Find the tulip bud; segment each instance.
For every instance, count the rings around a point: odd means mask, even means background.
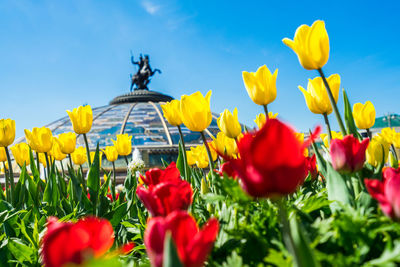
[[[392,151],[390,151],[389,154],[389,162],[391,167],[396,169],[397,168],[399,167],[398,160],[397,161],[395,156],[394,156]]]
[[[380,164],[384,164],[387,161],[388,157],[390,144],[387,143],[382,137],[378,136],[374,136],[370,142],[366,151],[366,159],[368,163],[375,167],[376,167]]]
[[[297,28],[293,41],[287,38],[283,38],[283,43],[292,49],[297,55],[301,65],[306,69],[310,70],[319,69],[323,67],[327,63],[329,56],[329,38],[326,30],[324,21],[318,20],[313,23],[311,27],[307,25],[302,25]]]
[[[7,160],[6,152],[4,147],[0,147],[0,162],[6,162]]]
[[[50,155],[56,160],[60,161],[66,158],[67,155],[62,152],[61,149],[60,144],[58,142],[54,142],[52,148],[51,152],[50,150]],[[55,140],[57,140],[56,137]]]
[[[22,167],[25,164],[27,167],[30,163],[30,159],[29,146],[25,143],[20,143],[10,147],[10,149],[11,151],[17,164]]]
[[[201,181],[201,194],[204,195],[210,192],[209,187],[205,178],[202,178]]]
[[[77,147],[73,153],[71,155],[72,160],[75,165],[83,165],[87,160],[87,156],[86,151],[84,147]]]
[[[127,156],[131,154],[132,150],[132,145],[131,141],[132,137],[127,134],[118,134],[117,136],[117,140],[112,140],[113,143],[116,148],[119,155],[123,156]]]
[[[220,155],[224,155],[230,157],[234,157],[237,153],[237,146],[235,140],[226,136],[223,132],[219,132],[216,138],[215,138],[210,146],[213,151],[217,151]]]
[[[329,141],[328,134],[320,134],[320,138],[321,138],[323,142],[325,147],[328,148],[329,148]],[[343,136],[341,132],[339,132],[331,131],[332,140],[337,139],[343,139]]]
[[[311,80],[310,78],[307,87],[306,91],[302,86],[298,86],[304,96],[308,109],[312,112],[316,114],[330,114],[332,111],[332,106],[326,89],[323,81],[321,77],[317,77]],[[340,82],[340,76],[337,74],[333,74],[327,78],[327,80],[336,104],[339,96]]]
[[[217,123],[219,128],[226,136],[231,138],[235,138],[241,134],[241,126],[238,120],[238,113],[237,108],[235,108],[232,114],[229,110],[225,109],[224,111],[217,120]]]
[[[204,98],[200,92],[196,92],[191,95],[184,95],[181,97],[180,104],[181,117],[183,122],[186,127],[192,131],[200,132],[206,129],[210,125],[212,120],[212,116],[210,106],[211,91],[210,90]]]
[[[255,120],[254,121],[258,127],[258,129],[260,129],[265,125],[266,121],[266,117],[264,113],[261,113],[257,115]],[[278,113],[273,114],[273,112],[269,112],[268,114],[268,118],[271,119],[276,118],[278,114]]]
[[[174,126],[178,126],[182,124],[182,121],[180,107],[180,101],[178,100],[173,100],[169,102],[168,102],[165,104],[161,105],[161,107],[163,111],[164,116],[170,124]]]
[[[278,72],[278,69],[276,69],[273,75],[270,71],[265,64],[264,66],[259,67],[255,73],[251,72],[243,71],[242,75],[245,87],[249,96],[255,104],[262,105],[266,105],[273,102],[275,99],[277,94],[276,83],[277,76]]]
[[[117,160],[118,158],[118,152],[115,146],[107,146],[103,151],[106,156],[106,157],[109,162],[113,162]]]
[[[353,116],[356,126],[360,129],[368,129],[372,127],[374,125],[375,121],[376,112],[374,107],[372,103],[370,101],[366,101],[364,105],[361,103],[357,103],[353,105]]]
[[[44,127],[38,128],[36,127],[32,129],[32,132],[26,129],[23,131],[25,131],[25,135],[29,145],[32,149],[39,153],[44,153],[49,152],[52,148],[53,142],[53,138],[51,130],[48,128]]]
[[[75,133],[80,134],[85,134],[89,132],[92,126],[93,119],[93,115],[92,110],[90,105],[85,105],[87,106],[81,106],[77,108],[74,108],[72,112],[68,110],[67,111],[74,129]]]
[[[15,138],[15,121],[10,119],[0,119],[0,147],[7,147],[13,143]]]
[[[59,143],[60,147],[62,153],[66,154],[70,154],[74,152],[76,145],[76,134],[73,132],[67,132],[69,133],[64,133],[60,134],[56,140]]]
[[[369,143],[369,139],[365,139],[361,142],[356,138],[352,135],[348,135],[343,138],[343,140],[337,139],[332,140],[330,148],[330,152],[332,163],[333,168],[339,172],[344,173],[350,173],[358,171],[362,168],[365,161],[366,154],[365,153]]]

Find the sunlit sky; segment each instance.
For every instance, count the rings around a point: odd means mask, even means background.
[[[0,1],[0,118],[13,118],[17,123],[17,136],[23,135],[23,129],[45,125],[68,114],[64,111],[87,103],[94,107],[105,105],[114,97],[129,91],[130,75],[137,70],[130,62],[130,50],[136,57],[141,53],[150,55],[151,66],[163,70],[161,75],[156,74],[150,84],[150,89],[168,94],[176,98],[199,90],[205,94],[209,90],[213,91],[211,105],[213,111],[219,113],[226,109],[238,108],[240,121],[250,126],[254,125],[253,118],[264,109],[251,101],[244,87],[241,74],[243,70],[256,71],[258,67],[265,64],[273,71],[278,67],[277,98],[268,109],[279,113],[279,117],[301,131],[305,131],[323,122],[322,116],[311,113],[307,108],[302,94],[297,87],[301,85],[306,87],[308,78],[316,78],[317,72],[303,69],[292,51],[281,42],[284,37],[293,38],[296,28],[302,24],[310,25],[317,19],[324,19],[330,39],[331,51],[329,60],[324,69],[326,74],[340,73],[342,82],[341,87],[346,89],[352,103],[371,100],[377,109],[377,117],[389,113],[399,113],[400,81],[400,19],[400,4],[396,1],[337,1],[333,4],[321,1],[209,1],[158,1],[154,0],[132,1]],[[338,108],[343,110],[341,93]],[[333,128],[337,129],[337,124],[333,123]],[[332,113],[330,120],[335,121]]]

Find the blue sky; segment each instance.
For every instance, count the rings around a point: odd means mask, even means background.
[[[14,118],[17,126],[17,136],[22,136],[24,128],[42,126],[66,115],[65,110],[89,103],[92,107],[105,105],[114,97],[129,91],[130,80],[129,75],[137,70],[130,64],[130,49],[135,55],[146,53],[150,55],[152,67],[160,68],[163,73],[154,77],[149,88],[178,98],[183,94],[189,94],[199,90],[204,93],[213,89],[211,104],[213,112],[222,112],[224,108],[232,109],[238,107],[240,121],[252,127],[254,117],[264,109],[250,100],[244,87],[241,75],[242,70],[254,71],[265,63],[272,71],[278,68],[277,89],[277,98],[268,109],[279,113],[279,117],[303,132],[323,122],[322,117],[311,113],[307,108],[303,96],[296,86],[307,86],[307,79],[317,76],[316,71],[306,71],[299,65],[296,55],[280,41],[285,37],[293,38],[296,28],[302,24],[310,25],[317,19],[324,19],[330,39],[331,51],[329,60],[324,69],[326,74],[340,73],[342,81],[341,87],[346,89],[352,103],[371,100],[377,109],[377,117],[390,112],[399,113],[400,79],[400,35],[400,2],[356,1],[337,1],[333,4],[325,4],[321,1],[165,1],[158,0],[119,1],[0,1],[0,118]],[[343,111],[341,93],[339,108]],[[331,115],[330,119],[333,123],[336,119]]]

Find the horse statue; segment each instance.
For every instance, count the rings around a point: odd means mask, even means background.
[[[149,56],[145,54],[144,59],[141,53],[138,61],[135,61],[133,55],[131,55],[131,61],[133,65],[137,65],[138,66],[138,70],[136,74],[132,75],[131,76],[131,84],[130,91],[135,90],[148,90],[147,86],[150,82],[150,78],[157,72],[161,74],[161,70],[157,69],[152,70],[152,69],[149,62]]]

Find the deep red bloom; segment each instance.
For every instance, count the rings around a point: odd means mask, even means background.
[[[316,158],[315,154],[310,157],[306,157],[306,163],[307,169],[310,175],[311,175],[311,179],[314,180],[318,177],[318,172],[316,164]]]
[[[160,183],[154,186],[150,186],[146,189],[143,185],[139,185],[136,191],[137,196],[142,202],[153,217],[158,216],[166,216],[173,211],[178,210],[187,210],[190,205],[191,205],[193,192],[192,191],[191,185],[187,182],[179,179]]]
[[[267,197],[283,195],[293,193],[300,184],[302,184],[307,175],[307,170],[304,153],[304,146],[298,140],[295,135],[293,130],[283,123],[276,119],[269,119],[265,124],[258,132],[245,134],[238,142],[238,149],[240,157],[237,159],[228,159],[232,167],[238,174],[241,179],[243,189],[250,195],[256,197]]]
[[[167,231],[171,232],[172,238],[177,249],[178,255],[184,267],[199,267],[203,266],[206,259],[212,248],[214,242],[215,242],[219,229],[219,224],[217,220],[213,218],[206,223],[200,231],[194,218],[190,216],[187,212],[180,211],[176,211],[165,217],[156,217],[149,220],[144,236],[144,241],[149,258],[153,265],[157,267],[161,267],[163,262],[164,240]]]
[[[332,165],[334,169],[340,172],[345,173],[349,173],[357,171],[361,169],[365,161],[365,152],[367,148],[369,143],[369,138],[365,139],[361,142],[356,138],[352,135],[348,135],[341,139],[332,139],[330,147],[330,153],[332,161]]]
[[[156,168],[151,169],[146,172],[145,176],[141,176],[142,181],[148,186],[155,185],[159,184],[159,183],[168,181],[177,180],[181,180],[180,175],[180,173],[176,166],[176,162],[172,162],[168,167],[163,170]]]
[[[220,167],[220,169],[219,173],[222,177],[224,174],[224,173],[230,177],[234,178],[235,180],[238,176],[238,175],[234,168],[232,168],[231,164],[232,163],[228,161],[228,162],[223,163]]]
[[[80,264],[86,259],[91,256],[97,257],[101,256],[112,247],[114,240],[114,234],[112,226],[108,220],[95,217],[87,217],[80,220],[75,223],[69,222],[59,222],[57,218],[51,216],[48,220],[47,231],[43,237],[42,248],[43,262],[46,267],[57,267],[62,266],[67,263],[73,263]]]
[[[109,193],[105,196],[107,196],[107,198],[109,198],[112,203],[114,201],[111,193]],[[117,191],[116,195],[116,199],[117,201],[119,197],[119,193]]]
[[[383,174],[383,181],[375,179],[364,179],[365,184],[370,195],[378,201],[383,212],[389,217],[395,219],[400,220],[400,196],[399,192],[400,184],[400,168],[396,169],[388,167],[384,169]]]
[[[128,254],[134,249],[135,245],[133,242],[129,242],[129,243],[123,245],[120,250],[121,250],[121,253],[126,255],[127,254]]]

